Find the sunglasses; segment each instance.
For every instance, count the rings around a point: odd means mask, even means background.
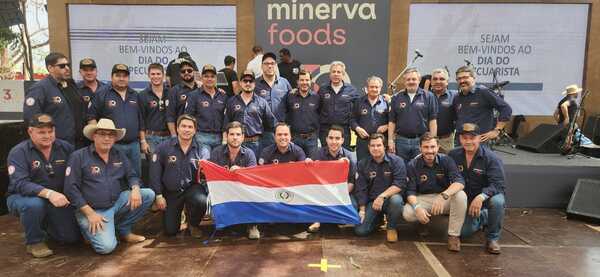
[[[251,79],[243,79],[242,82],[245,83],[252,83],[255,81]]]
[[[60,68],[63,69],[66,67],[69,67],[70,69],[71,65],[70,63],[61,63],[63,64],[59,64],[53,65],[58,67]]]
[[[188,73],[192,73],[193,71],[193,69],[183,69],[185,70],[181,70],[180,73],[184,74]]]

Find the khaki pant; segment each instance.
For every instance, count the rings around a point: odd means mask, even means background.
[[[455,236],[460,236],[462,227],[464,222],[467,209],[467,197],[465,192],[461,190],[449,198],[445,203],[443,210],[444,215],[449,215],[448,235]],[[422,195],[417,195],[417,200],[419,204],[419,207],[423,208],[431,213],[433,203],[438,194],[424,194]],[[416,216],[415,212],[410,204],[406,204],[403,210],[403,216],[406,221],[410,222],[414,222],[418,220]]]
[[[448,154],[449,151],[455,148],[455,133],[453,132],[446,138],[440,138],[439,141],[440,148],[439,152]]]

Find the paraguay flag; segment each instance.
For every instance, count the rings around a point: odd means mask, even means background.
[[[232,172],[209,161],[200,161],[207,181],[213,218],[218,230],[230,225],[248,223],[310,223],[315,222],[345,224],[360,224],[357,212],[352,206],[348,190],[347,178],[349,167],[348,161],[329,161],[299,162],[270,165],[238,169]]]

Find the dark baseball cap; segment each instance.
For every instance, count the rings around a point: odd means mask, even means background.
[[[130,73],[128,66],[124,64],[115,64],[112,69],[111,74],[111,75],[116,73],[119,72],[126,72],[128,76]]]
[[[207,72],[213,72],[215,75],[217,72],[216,68],[212,65],[211,64],[207,64],[205,65],[204,65],[202,69],[201,74],[205,74]]]
[[[28,125],[30,127],[38,128],[45,127],[54,127],[55,125],[51,116],[47,114],[36,114],[29,120]]]
[[[85,67],[96,68],[97,66],[95,60],[94,60],[91,58],[85,58],[81,60],[79,64],[80,69]]]
[[[272,52],[268,52],[264,54],[262,58],[262,62],[264,62],[267,58],[271,58],[275,61],[277,61],[277,56]]]
[[[475,135],[474,136],[480,135],[480,130],[478,125],[471,123],[466,123],[462,125],[459,131],[459,132],[460,135],[465,134]]]
[[[240,76],[240,80],[242,80],[246,77],[250,77],[253,81],[255,78],[255,77],[254,73],[250,70],[248,70],[248,69],[244,71]]]
[[[184,58],[179,58],[179,63],[181,68],[184,64],[190,65],[188,66],[192,67],[195,70],[197,70],[195,63],[188,59]]]

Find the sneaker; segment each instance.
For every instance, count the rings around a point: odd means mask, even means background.
[[[398,234],[396,229],[388,229],[387,232],[387,241],[393,243],[393,242],[397,242],[398,238]]]
[[[313,233],[314,233],[318,232],[320,228],[320,223],[318,222],[316,222],[312,224],[308,227],[308,232]]]
[[[45,242],[41,242],[39,243],[28,245],[26,247],[27,253],[30,253],[33,257],[38,258],[44,258],[50,256],[54,254],[52,250],[48,248],[48,247]]]
[[[488,252],[491,254],[500,254],[501,252],[501,248],[497,240],[489,240],[486,245],[487,251]]]
[[[455,252],[459,252],[461,248],[461,245],[460,238],[456,236],[452,236],[448,235],[448,241],[447,246],[448,244],[448,250],[451,251]]]
[[[195,226],[191,226],[187,229],[189,229],[190,233],[191,236],[195,238],[202,238],[203,232],[202,234],[202,230],[199,227]]]
[[[248,238],[253,240],[260,239],[260,231],[258,229],[257,225],[253,225],[249,228],[248,229]]]

